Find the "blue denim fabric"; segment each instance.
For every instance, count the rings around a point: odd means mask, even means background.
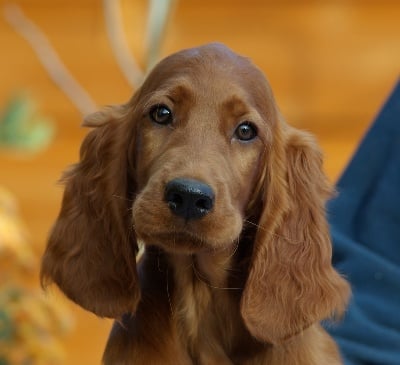
[[[337,184],[339,195],[328,204],[328,215],[334,247],[333,261],[336,268],[347,277],[352,286],[353,298],[343,321],[336,325],[327,327],[329,332],[335,337],[347,365],[400,365],[400,81],[363,140],[349,165]]]

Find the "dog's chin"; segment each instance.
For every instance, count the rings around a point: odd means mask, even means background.
[[[150,245],[159,247],[170,253],[175,253],[191,255],[210,252],[211,253],[225,249],[231,246],[233,240],[229,240],[225,243],[221,242],[217,242],[209,240],[205,237],[199,237],[191,233],[181,231],[183,232],[170,232],[153,234],[139,233],[138,235],[140,240],[146,245]]]

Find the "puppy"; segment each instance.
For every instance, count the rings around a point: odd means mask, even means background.
[[[98,316],[116,318],[104,355],[105,365],[173,365],[301,365],[342,364],[336,346],[318,321],[343,313],[350,292],[348,284],[331,266],[331,244],[324,206],[332,190],[322,170],[322,157],[315,141],[310,135],[290,127],[279,114],[270,86],[261,71],[247,59],[236,54],[221,44],[211,44],[175,53],[160,62],[127,104],[107,108],[86,118],[84,125],[93,128],[82,144],[79,162],[64,173],[65,190],[61,210],[51,233],[43,259],[41,277],[44,286],[54,281],[70,299]],[[137,264],[138,241],[144,244],[144,253]]]

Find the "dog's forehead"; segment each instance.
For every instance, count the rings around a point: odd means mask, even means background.
[[[260,70],[254,66],[250,60],[235,53],[225,46],[220,44],[211,44],[199,47],[180,51],[166,58],[158,64],[155,69],[168,77],[184,76],[195,81],[208,80],[211,76],[214,80],[224,78],[228,80],[243,79],[257,79],[261,81],[264,77]]]
[[[180,51],[167,57],[157,64],[146,80],[143,86],[145,90],[151,92],[155,90],[190,89],[196,92],[222,98],[229,93],[236,96],[247,96],[248,99],[253,99],[255,103],[259,105],[264,104],[273,100],[271,89],[263,73],[247,58],[237,54],[224,45],[217,43],[207,45]]]

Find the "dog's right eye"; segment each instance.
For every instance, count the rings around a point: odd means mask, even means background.
[[[173,120],[173,116],[171,110],[167,107],[164,105],[159,104],[154,106],[150,109],[149,116],[152,121],[158,124],[164,125],[171,124]]]

